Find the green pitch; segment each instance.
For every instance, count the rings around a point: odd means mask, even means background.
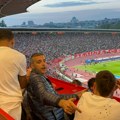
[[[110,61],[98,63],[97,64],[85,65],[74,66],[74,68],[88,71],[89,72],[96,73],[102,70],[107,70],[111,71],[114,75],[119,76],[120,76],[120,60],[115,60],[117,61]]]

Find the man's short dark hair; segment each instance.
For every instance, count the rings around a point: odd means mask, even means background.
[[[5,29],[0,29],[0,40],[6,40],[4,39],[11,40],[14,38],[14,35],[11,30]]]
[[[35,53],[31,55],[30,63],[32,63],[32,58],[35,57],[44,55],[42,52],[40,53]]]
[[[116,80],[115,76],[109,71],[107,70],[103,70],[105,71],[101,71],[96,74],[96,79],[95,80],[97,87],[97,89],[101,96],[105,97],[109,96],[115,86]]]
[[[35,53],[31,55],[31,58],[38,56],[44,55],[42,52],[40,53]]]

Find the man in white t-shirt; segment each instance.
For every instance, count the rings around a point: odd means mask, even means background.
[[[118,85],[118,87],[120,87],[119,84],[116,84],[117,83],[115,78],[113,74],[110,72],[106,70],[102,71],[100,71],[100,72],[96,74],[95,82],[94,86],[93,93],[89,92],[84,93],[80,99],[77,106],[79,107],[82,112],[81,113],[75,112],[75,116],[74,120],[120,120],[120,103],[113,99],[111,99],[112,96],[115,89],[116,89],[116,85]]]
[[[26,73],[26,60],[25,56],[21,53],[13,49],[14,43],[14,37],[13,33],[9,30],[5,29],[0,29],[0,108],[2,109],[9,114],[16,120],[21,120],[21,103],[23,98],[22,97],[22,92],[21,90],[25,88],[27,84]]]

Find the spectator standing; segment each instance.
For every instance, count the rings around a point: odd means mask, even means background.
[[[25,56],[21,53],[13,49],[14,43],[14,37],[13,33],[9,30],[5,29],[0,29],[0,108],[2,109],[9,114],[16,120],[21,120],[21,103],[23,98],[22,97],[22,89],[24,89],[25,88],[27,84],[26,75],[26,60]]]

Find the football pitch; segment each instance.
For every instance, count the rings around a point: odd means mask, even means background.
[[[75,69],[84,70],[91,73],[96,73],[102,70],[108,70],[112,72],[116,77],[116,78],[120,78],[120,60],[116,60],[114,61],[110,61],[102,62],[95,64],[94,63],[87,65],[80,65],[74,66]]]

